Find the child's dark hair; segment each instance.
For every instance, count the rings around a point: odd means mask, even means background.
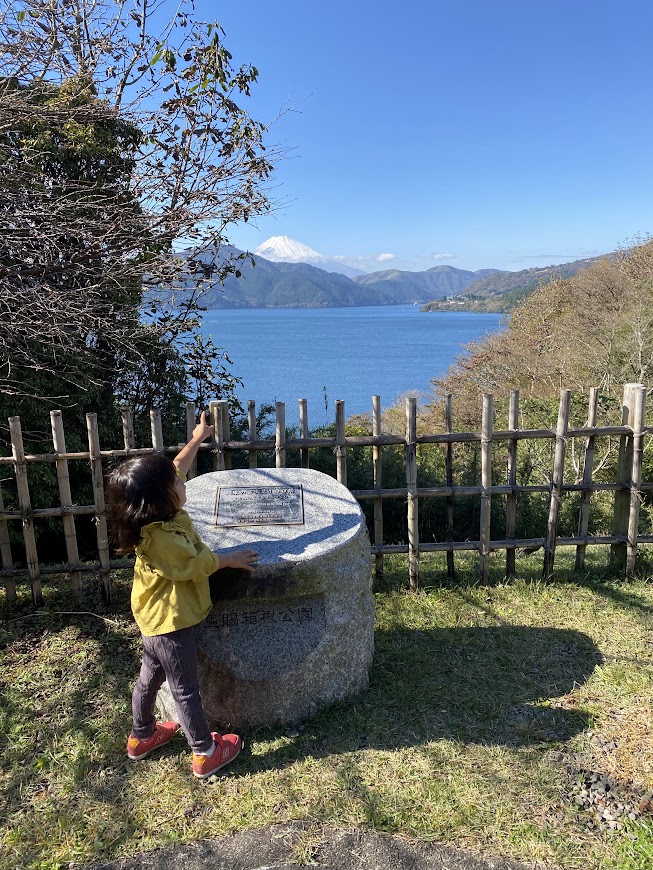
[[[178,510],[177,497],[175,491],[176,469],[170,458],[157,454],[150,454],[129,459],[112,470],[107,477],[107,493],[111,533],[121,555],[134,549],[140,540],[142,527],[153,522],[170,520]]]

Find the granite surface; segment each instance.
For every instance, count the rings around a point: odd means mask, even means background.
[[[327,704],[355,696],[366,688],[373,651],[374,623],[370,547],[365,521],[357,501],[345,487],[327,475],[308,469],[250,469],[209,473],[187,482],[187,509],[201,538],[218,554],[241,548],[255,548],[261,557],[253,573],[223,568],[211,577],[214,609],[198,630],[198,665],[202,697],[209,720],[225,727],[249,725],[295,723],[309,717]],[[303,524],[271,524],[222,527],[215,525],[217,487],[299,486],[303,487]],[[165,685],[158,699],[166,715],[174,716],[174,705]]]
[[[334,479],[317,471],[306,469],[250,469],[204,474],[187,482],[187,510],[202,540],[217,553],[247,547],[259,551],[261,565],[303,560],[337,551],[357,534],[363,521],[360,506],[348,490]],[[214,525],[216,493],[219,487],[281,486],[290,485],[303,487],[304,524],[280,525],[251,525],[239,527],[218,527]]]

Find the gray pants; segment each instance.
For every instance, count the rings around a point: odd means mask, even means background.
[[[154,733],[155,719],[154,712],[157,693],[166,679],[177,708],[178,720],[193,751],[204,752],[210,749],[213,742],[200,697],[197,670],[197,648],[194,626],[155,636],[142,636],[143,652],[140,674],[132,695],[133,728],[132,735],[139,739],[147,739]]]

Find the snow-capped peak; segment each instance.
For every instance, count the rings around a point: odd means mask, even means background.
[[[327,258],[308,246],[288,236],[272,236],[259,246],[254,253],[274,262],[305,262],[309,263],[324,262]]]
[[[360,270],[349,266],[336,259],[324,256],[307,245],[288,236],[273,236],[268,239],[255,250],[254,254],[262,257],[269,261],[311,265],[329,272],[336,272],[351,277],[365,273]]]

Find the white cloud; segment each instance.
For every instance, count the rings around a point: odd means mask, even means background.
[[[442,260],[455,259],[456,255],[452,253],[436,253],[431,257],[435,260]]]
[[[397,255],[390,253],[381,253],[376,257],[377,261],[382,262],[390,261],[391,260],[396,259]]]

